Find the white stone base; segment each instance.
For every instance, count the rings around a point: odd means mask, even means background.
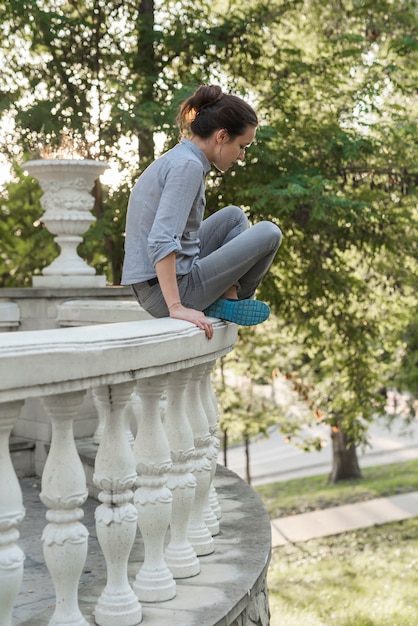
[[[11,330],[15,330],[19,327],[20,321],[20,310],[18,304],[13,302],[0,302],[0,332],[3,332]]]
[[[54,275],[46,276],[32,276],[32,287],[53,288],[79,288],[102,287],[106,287],[106,277],[97,275]]]

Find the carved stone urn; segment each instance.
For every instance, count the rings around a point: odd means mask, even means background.
[[[27,162],[22,168],[39,181],[43,194],[40,201],[44,214],[40,219],[52,234],[58,235],[53,239],[60,247],[60,254],[51,264],[42,270],[42,276],[32,276],[32,287],[104,287],[106,283],[106,276],[97,276],[94,268],[90,267],[77,253],[77,247],[84,240],[80,235],[84,234],[96,218],[90,213],[94,205],[94,199],[91,193],[96,179],[109,167],[107,163],[89,159],[40,159]]]

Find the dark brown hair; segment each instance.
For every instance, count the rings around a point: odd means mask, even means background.
[[[191,133],[203,138],[210,137],[216,130],[226,129],[231,137],[239,136],[244,134],[248,126],[258,127],[258,118],[252,107],[239,97],[223,93],[221,87],[214,85],[202,85],[186,100],[181,105],[177,120],[181,135]]]

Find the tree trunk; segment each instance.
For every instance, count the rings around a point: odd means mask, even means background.
[[[228,440],[228,433],[227,429],[224,429],[223,432],[223,463],[226,468],[227,466],[227,460]]]
[[[251,485],[250,463],[250,439],[247,433],[244,436],[245,453],[246,467],[246,480],[249,485]]]
[[[138,7],[138,40],[137,49],[138,53],[135,61],[139,84],[141,93],[138,98],[137,106],[146,109],[151,107],[154,101],[154,96],[155,82],[157,79],[157,66],[155,52],[154,43],[155,9],[154,0],[140,0]],[[139,157],[140,163],[143,168],[153,160],[155,147],[154,143],[153,120],[151,118],[139,124],[138,130],[139,148]]]
[[[112,273],[112,284],[116,285],[120,284],[122,264],[122,259],[116,254],[115,256],[115,246],[113,237],[108,234],[104,234],[104,251],[106,255],[110,260]],[[94,209],[94,213],[98,221],[103,220],[104,218],[104,214],[103,191],[100,179],[96,179],[94,186],[93,193],[95,200]]]
[[[340,480],[351,479],[357,479],[362,478],[361,471],[358,462],[356,446],[341,428],[331,430],[331,437],[333,449],[333,461],[332,470],[329,477],[329,483],[335,483]]]

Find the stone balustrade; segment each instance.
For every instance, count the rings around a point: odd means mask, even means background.
[[[24,555],[18,544],[19,524],[25,515],[20,486],[9,455],[9,437],[26,398],[41,398],[52,424],[51,445],[42,476],[41,500],[47,508],[47,521],[42,537],[44,556],[56,592],[56,606],[50,624],[83,626],[90,623],[79,609],[78,586],[88,550],[88,533],[82,521],[84,504],[88,496],[85,473],[74,440],[73,423],[87,390],[93,390],[95,401],[103,418],[93,476],[100,502],[95,512],[97,535],[106,564],[107,580],[97,601],[94,613],[96,623],[103,626],[134,626],[142,621],[142,603],[164,602],[176,596],[176,580],[197,576],[200,570],[200,557],[214,551],[214,537],[219,531],[219,504],[213,482],[219,443],[216,432],[217,408],[210,379],[213,366],[218,358],[232,349],[236,340],[236,326],[214,321],[214,338],[208,341],[202,331],[184,321],[165,319],[47,330],[0,334],[0,626],[10,626],[14,604],[22,582]],[[144,558],[132,584],[128,579],[128,561],[139,530],[144,546]],[[127,436],[127,415],[134,416],[138,426],[134,443]],[[169,527],[169,542],[164,541]]]

